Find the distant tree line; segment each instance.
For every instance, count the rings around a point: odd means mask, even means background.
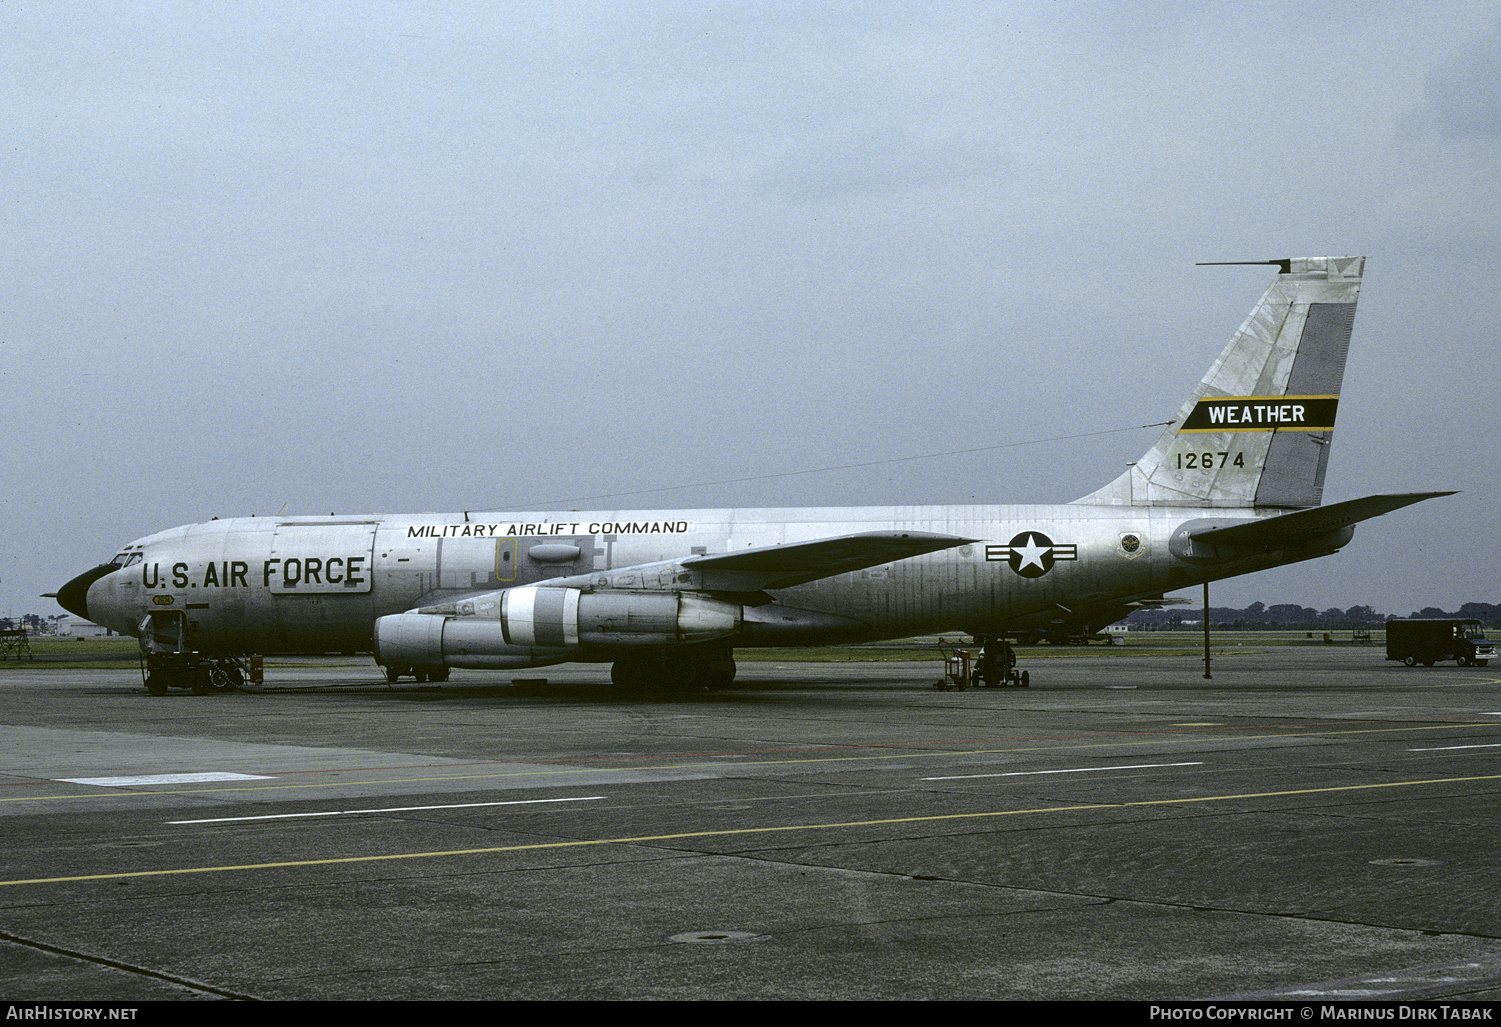
[[[1257,602],[1243,609],[1209,606],[1210,627],[1217,630],[1347,630],[1359,628],[1380,628],[1385,622],[1401,615],[1380,613],[1368,605],[1353,606],[1345,610],[1332,607],[1322,611],[1293,604],[1275,604],[1270,606]],[[1172,630],[1188,622],[1201,626],[1204,614],[1203,607],[1183,606],[1162,609],[1134,611],[1124,622],[1136,630]],[[1488,628],[1501,628],[1501,605],[1487,603],[1469,602],[1452,612],[1430,607],[1407,614],[1414,618],[1477,619]]]
[[[0,630],[15,630],[21,627],[32,633],[39,633],[53,622],[60,619],[61,615],[45,618],[39,615],[27,613],[17,618],[0,618]]]

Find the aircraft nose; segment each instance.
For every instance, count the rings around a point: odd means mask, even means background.
[[[91,585],[101,578],[119,568],[119,564],[107,563],[95,567],[75,577],[59,589],[56,597],[59,605],[69,612],[86,620],[90,620],[87,605],[87,594]]]

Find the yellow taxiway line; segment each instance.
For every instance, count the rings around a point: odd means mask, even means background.
[[[1314,788],[1108,803],[1083,804],[973,813],[931,815],[855,821],[696,831],[477,848],[284,861],[262,863],[119,872],[28,879],[0,880],[0,887],[272,869],[480,855],[623,844],[651,844],[699,838],[721,838],[747,835],[831,830],[905,824],[931,823],[1106,809],[1120,809],[1353,792],[1501,780],[1501,774],[1429,779]]]

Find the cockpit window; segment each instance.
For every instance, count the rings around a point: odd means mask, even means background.
[[[123,568],[135,565],[143,560],[143,553],[139,551],[132,552],[128,550],[117,554],[108,562]]]

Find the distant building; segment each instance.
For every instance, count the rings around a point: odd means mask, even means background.
[[[112,634],[108,629],[73,615],[68,615],[57,619],[56,624],[56,632],[57,636],[76,637],[102,637]]]

